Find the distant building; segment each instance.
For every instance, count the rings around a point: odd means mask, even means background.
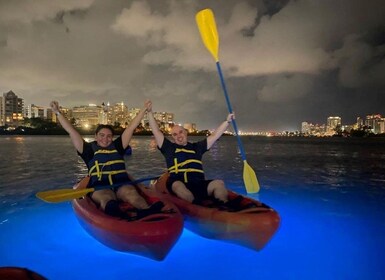
[[[0,96],[0,126],[3,126],[4,125],[4,121],[3,117],[4,119],[3,112],[3,98],[4,97]]]
[[[88,128],[96,125],[99,124],[99,115],[102,110],[102,108],[103,107],[92,104],[91,104],[87,106],[82,106],[74,107],[72,110],[72,116],[75,120],[75,126],[80,127]]]
[[[358,130],[362,129],[364,125],[364,121],[361,117],[357,117],[356,125],[355,123],[354,129]]]
[[[384,127],[384,123],[385,119],[380,116],[382,115],[378,114],[374,114],[376,115],[370,115],[366,116],[365,123],[366,126],[369,127],[374,134],[385,133]]]
[[[320,125],[318,124],[314,124],[306,122],[302,122],[301,127],[301,133],[306,136],[324,136],[325,134],[326,129],[324,124]]]
[[[154,112],[153,115],[155,120],[156,120],[161,131],[167,132],[167,133],[171,131],[171,128],[175,125],[174,120],[174,115],[173,113],[163,112]],[[149,127],[148,122],[148,117],[146,114],[143,120],[144,122],[144,127]]]
[[[53,112],[51,108],[45,108],[44,111],[44,118],[49,121],[53,121],[53,115],[57,116],[53,113]]]
[[[302,122],[301,125],[301,133],[305,135],[310,135],[311,129],[312,124],[307,122]]]
[[[327,118],[326,133],[328,136],[336,134],[338,129],[341,129],[341,118],[337,116],[331,116]]]
[[[182,126],[190,133],[198,132],[197,131],[196,124],[194,123],[186,123]]]
[[[121,127],[125,127],[129,124],[130,120],[127,118],[129,117],[128,110],[127,106],[122,102],[120,103],[116,103],[113,107],[112,113],[113,111],[112,118],[112,124],[120,124]]]
[[[47,118],[46,113],[46,111],[44,107],[33,105],[35,104],[31,104],[29,105],[24,107],[24,111],[23,114],[24,118],[38,118],[45,119]]]
[[[23,99],[18,97],[13,91],[9,91],[9,92],[3,94],[3,96],[1,104],[1,115],[0,120],[1,118],[2,125],[7,125],[11,127],[16,127],[20,125],[24,118],[23,117]]]

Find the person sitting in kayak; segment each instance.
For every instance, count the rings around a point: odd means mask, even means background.
[[[208,137],[200,141],[192,143],[188,141],[187,133],[186,129],[176,124],[170,132],[174,142],[169,141],[160,130],[158,125],[153,115],[152,108],[152,103],[149,103],[147,108],[149,123],[156,141],[158,148],[165,158],[168,170],[170,175],[166,184],[168,191],[183,199],[192,203],[199,204],[201,200],[213,197],[225,206],[232,208],[235,201],[228,201],[228,193],[223,180],[213,179],[215,180],[206,180],[203,169],[202,160],[203,154],[208,151],[217,140],[221,137],[234,117],[234,114],[228,114],[227,119],[219,125],[219,127]]]
[[[150,101],[146,100],[145,105],[127,127],[120,136],[113,140],[114,134],[112,126],[108,125],[98,125],[95,132],[95,141],[89,143],[84,140],[80,134],[61,113],[58,101],[52,101],[50,105],[60,123],[70,136],[73,145],[77,151],[78,155],[83,159],[88,168],[90,178],[89,187],[105,186],[112,185],[121,185],[116,189],[108,188],[100,190],[94,191],[91,195],[92,200],[108,215],[124,218],[130,218],[127,213],[123,212],[119,206],[119,200],[129,203],[137,209],[137,218],[143,217],[150,214],[160,212],[164,205],[161,200],[149,206],[145,199],[140,195],[135,187],[129,182],[131,181],[125,167],[124,155],[135,130],[146,113],[146,109],[149,105]]]

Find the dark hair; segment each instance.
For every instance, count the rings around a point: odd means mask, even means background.
[[[101,129],[109,129],[112,133],[114,136],[114,130],[112,126],[110,125],[103,124],[99,124],[96,129],[95,132],[96,135]]]

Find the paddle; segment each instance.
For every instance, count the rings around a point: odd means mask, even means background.
[[[89,193],[93,192],[97,190],[112,188],[121,186],[121,184],[117,184],[113,185],[99,186],[93,188],[77,189],[61,189],[38,192],[35,196],[46,202],[53,203],[57,203],[65,201],[71,200],[82,197]],[[159,178],[159,176],[157,177],[153,177],[138,179],[131,182],[129,183],[134,185],[141,182],[146,181],[154,180]]]
[[[210,9],[206,9],[199,11],[196,15],[196,20],[201,36],[203,42],[205,46],[213,56],[215,60],[221,83],[225,97],[229,113],[233,112],[230,102],[220,65],[219,60],[218,52],[219,46],[219,40],[216,25],[215,19],[213,13]],[[243,178],[246,189],[248,193],[254,193],[258,192],[260,188],[256,175],[254,171],[247,162],[242,142],[240,137],[238,131],[235,119],[232,119],[232,124],[237,137],[238,144],[244,165],[243,174]]]

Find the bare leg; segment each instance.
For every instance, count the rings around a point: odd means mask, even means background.
[[[208,194],[209,196],[213,196],[217,199],[221,201],[226,202],[228,201],[228,192],[226,188],[223,180],[213,180],[208,186]]]
[[[175,194],[180,198],[190,202],[190,203],[193,202],[194,198],[193,194],[186,188],[185,184],[180,181],[175,181],[172,185],[172,189]]]
[[[117,192],[117,197],[121,200],[127,202],[128,202],[138,209],[145,209],[149,207],[149,206],[145,200],[138,192],[134,186],[130,185],[124,185],[119,188]]]
[[[108,202],[112,200],[116,200],[117,198],[115,194],[112,190],[108,189],[103,189],[105,190],[101,190],[93,192],[91,197],[93,201],[101,207],[101,209],[105,210],[105,207]]]

